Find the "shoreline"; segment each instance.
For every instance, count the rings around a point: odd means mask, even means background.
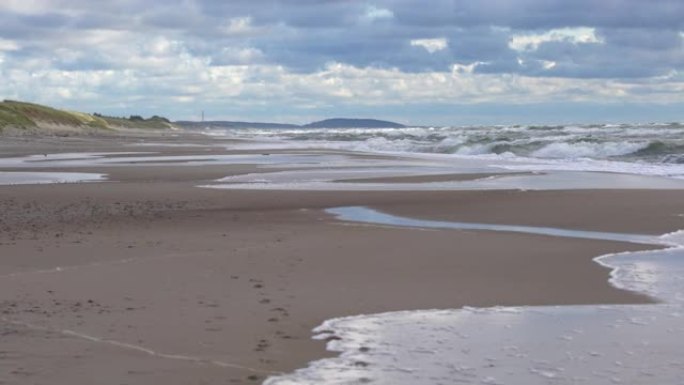
[[[330,356],[321,342],[311,341],[311,329],[329,318],[400,310],[470,306],[653,303],[651,298],[611,287],[608,269],[593,262],[593,258],[608,253],[645,248],[615,242],[559,239],[544,236],[463,231],[424,231],[340,223],[320,210],[333,206],[365,205],[394,214],[426,219],[542,226],[588,230],[656,234],[681,229],[684,218],[679,217],[681,195],[678,191],[606,190],[541,191],[333,192],[220,190],[195,188],[200,181],[261,170],[251,165],[189,166],[185,165],[137,166],[123,167],[101,166],[68,169],[106,173],[114,183],[100,183],[28,186],[0,186],[1,231],[0,310],[5,318],[57,330],[68,330],[168,354],[199,358],[183,362],[115,346],[2,324],[10,336],[5,345],[14,358],[0,358],[0,369],[21,363],[25,371],[0,380],[17,384],[21,378],[40,382],[49,375],[54,385],[92,380],[83,368],[98,367],[104,383],[184,383],[201,380],[210,383],[255,383],[266,378],[244,370],[206,363],[213,360],[273,372],[292,371],[313,359]],[[207,153],[201,149],[159,147],[166,154]],[[101,143],[101,147],[132,149],[116,143]],[[37,365],[47,369],[38,373],[29,369]]]
[[[509,383],[547,384],[550,380],[562,382],[580,379],[597,384],[640,381],[645,378],[650,382],[677,383],[681,376],[682,365],[661,358],[679,356],[683,345],[672,341],[672,335],[684,332],[681,322],[684,244],[683,229],[655,237],[621,234],[638,243],[648,244],[653,247],[647,250],[604,254],[593,259],[594,263],[611,269],[610,281],[615,287],[653,296],[659,301],[651,306],[631,305],[502,306],[398,311],[329,319],[314,329],[315,339],[327,341],[328,350],[339,353],[335,357],[320,359],[292,372],[268,378],[266,385],[291,384],[306,385],[357,378],[359,382],[371,382],[379,379],[384,383],[400,384],[431,383],[439,379],[462,382]],[[333,213],[345,221],[384,224],[415,229],[465,225],[457,222],[431,222],[391,216],[356,207],[336,209]],[[602,233],[598,234],[568,234],[559,236],[604,236],[609,240],[617,234]],[[542,228],[502,230],[547,231]]]

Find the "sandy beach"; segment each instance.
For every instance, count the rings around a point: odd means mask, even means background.
[[[227,176],[265,171],[253,164],[182,165],[176,164],[141,164],[55,167],[49,171],[107,173],[107,182],[0,186],[0,384],[196,384],[259,383],[270,375],[292,371],[327,355],[324,342],[311,340],[311,330],[328,318],[399,310],[457,308],[464,306],[597,304],[636,304],[656,301],[642,294],[616,289],[608,281],[610,271],[591,260],[599,255],[654,247],[624,243],[493,232],[407,229],[342,222],[324,212],[325,208],[360,205],[415,218],[649,234],[660,234],[684,228],[681,192],[674,190],[461,191],[274,191],[209,189],[196,187]],[[199,135],[175,136],[5,140],[0,148],[2,158],[41,154],[88,152],[144,152],[170,156],[265,153],[222,147]],[[397,177],[398,181],[429,182],[431,177]],[[437,180],[460,180],[458,175],[438,175]],[[391,177],[373,180],[392,184]],[[22,171],[45,170],[23,166]],[[0,171],[17,171],[12,167],[2,167]],[[144,140],[152,144],[132,147]]]

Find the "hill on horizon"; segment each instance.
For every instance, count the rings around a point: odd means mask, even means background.
[[[402,124],[389,121],[373,119],[340,118],[332,118],[310,123],[302,126],[308,128],[401,128],[406,127]]]
[[[254,122],[230,121],[206,121],[202,122],[194,121],[177,121],[173,123],[186,128],[256,128],[260,129],[297,128],[402,128],[406,125],[390,121],[371,119],[345,118],[332,118],[301,125],[282,123]]]
[[[249,128],[266,129],[279,128],[298,128],[302,126],[294,124],[279,123],[257,122],[229,121],[176,121],[175,124],[185,128],[208,128]]]

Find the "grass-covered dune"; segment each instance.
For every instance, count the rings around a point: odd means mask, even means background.
[[[147,119],[137,116],[126,118],[104,116],[99,114],[91,114],[57,109],[42,105],[32,103],[10,100],[5,100],[0,103],[0,131],[10,128],[17,130],[53,129],[57,127],[63,127],[73,129],[92,129],[139,128],[164,129],[173,128],[172,124],[165,118],[157,116]]]
[[[156,115],[146,119],[139,116],[133,115],[127,118],[123,117],[119,117],[105,116],[97,113],[91,116],[104,120],[109,126],[117,127],[134,128],[166,129],[174,127],[172,123],[167,118],[161,117]]]

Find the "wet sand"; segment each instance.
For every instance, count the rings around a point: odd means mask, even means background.
[[[138,166],[130,167],[84,167],[68,170],[108,173],[110,182],[30,186],[0,186],[0,333],[0,384],[157,384],[201,384],[258,383],[271,373],[290,371],[326,354],[323,343],[310,340],[311,329],[326,319],[348,315],[410,309],[455,308],[460,306],[643,303],[652,299],[609,286],[608,270],[591,261],[597,255],[649,247],[611,242],[564,239],[531,235],[469,231],[419,230],[341,223],[322,211],[327,206],[367,205],[396,214],[423,218],[655,234],[684,228],[681,191],[564,191],[542,192],[498,191],[476,192],[313,192],[218,190],[193,187],[216,178],[260,170],[249,165],[183,166]],[[94,151],[88,140],[67,146],[55,139],[41,142],[41,151]],[[170,154],[207,153],[206,148],[159,147],[152,150]],[[96,148],[135,152],[114,138],[99,142]],[[29,153],[32,149],[0,146],[3,155]]]

